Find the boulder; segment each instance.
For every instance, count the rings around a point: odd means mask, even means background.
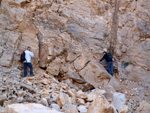
[[[0,59],[0,64],[1,66],[10,67],[12,63],[13,59],[13,57],[14,53],[8,50],[7,50],[3,52],[3,54]]]
[[[48,106],[48,102],[46,98],[41,98],[40,103],[41,104],[46,105],[44,106]]]
[[[45,85],[48,85],[50,83],[48,79],[43,79],[39,82]]]
[[[87,97],[87,101],[92,101],[96,99],[97,95],[95,94],[88,94]]]
[[[77,101],[79,105],[85,105],[85,101],[83,99],[77,98]]]
[[[85,99],[87,98],[87,93],[86,95],[83,91],[79,90],[77,93],[76,91],[76,95],[78,98]]]
[[[78,74],[68,73],[66,73],[67,76],[72,79],[78,83],[82,83],[80,84],[85,83],[85,80],[81,78]]]
[[[40,43],[39,47],[40,45],[39,50],[39,56],[40,60],[39,61],[39,66],[43,68],[45,68],[47,66],[48,54],[48,45],[45,43]]]
[[[56,75],[56,77],[59,73],[60,72],[61,60],[58,56],[56,59],[55,59],[51,62],[50,63],[48,66],[46,71],[52,75]]]
[[[21,83],[21,88],[22,88],[29,91],[31,93],[36,93],[36,91],[33,87],[32,89],[32,86],[24,84],[25,83]]]
[[[92,103],[90,107],[88,109],[87,113],[115,113],[114,110],[114,109],[109,103],[106,99],[105,97],[97,97]]]
[[[87,57],[83,54],[77,58],[74,62],[74,66],[76,70],[81,70],[83,67],[84,69],[84,67],[88,62],[89,61]]]
[[[78,111],[80,111],[80,113],[87,113],[87,106],[80,105],[79,107],[78,105]]]
[[[141,113],[149,113],[150,111],[150,105],[147,101],[144,101],[140,102],[140,107],[139,105],[138,112]]]
[[[65,104],[62,109],[63,112],[66,113],[78,113],[77,107],[74,105],[69,104]]]
[[[113,99],[114,94],[116,90],[110,85],[107,85],[103,88],[106,92],[105,96],[107,100],[111,103]]]
[[[56,110],[59,111],[60,109],[59,105],[57,104],[51,104],[51,107]]]
[[[93,90],[88,94],[87,95],[87,101],[91,101],[95,100],[96,97],[101,96],[106,94],[106,92],[107,91],[103,90],[97,88]]]
[[[121,91],[122,87],[122,84],[121,86],[120,81],[118,81],[115,77],[114,75],[110,80],[109,83],[109,85],[113,86],[114,89],[118,91]]]
[[[129,107],[125,106],[126,99],[124,94],[117,92],[115,92],[113,96],[113,100],[111,104],[121,113],[127,113],[128,112],[128,108]]]
[[[40,104],[37,104],[32,103],[28,104],[16,104],[8,105],[5,110],[5,113],[61,113],[63,112],[59,112],[53,109],[48,108]]]
[[[0,95],[0,104],[2,107],[5,101],[6,101],[7,97],[6,95]]]
[[[61,93],[60,96],[59,94],[56,100],[57,104],[61,107],[62,107],[66,104],[72,104],[71,98],[66,94],[65,93]]]
[[[87,95],[88,99],[87,97],[87,101],[91,101],[95,100],[96,97],[101,96],[106,94],[106,92],[107,91],[103,90],[97,88],[93,90],[88,94]]]
[[[82,69],[79,73],[85,81],[94,86],[95,88],[106,85],[110,79],[111,77],[111,75],[107,73],[107,72],[101,64],[98,64],[96,60],[92,60],[92,61],[88,63],[86,67]]]

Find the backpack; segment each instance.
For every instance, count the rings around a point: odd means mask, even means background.
[[[23,62],[26,60],[25,55],[25,51],[23,51],[20,57],[20,61]]]

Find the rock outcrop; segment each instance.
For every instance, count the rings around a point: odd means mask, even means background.
[[[94,88],[104,89],[106,92],[103,94],[109,102],[113,101],[113,96],[114,92],[119,91],[126,94],[129,109],[135,112],[140,100],[147,100],[150,104],[149,94],[150,88],[149,84],[150,80],[150,34],[150,5],[149,0],[87,0],[89,1],[81,0],[4,0],[0,0],[0,78],[0,91],[1,89],[0,105],[5,106],[8,104],[17,102],[21,103],[30,102],[40,103],[47,106],[51,106],[51,104],[58,104],[53,106],[56,109],[66,108],[73,105],[77,102],[79,106],[74,107],[74,111],[86,112],[89,106],[87,102],[95,100],[97,94],[87,94],[82,91],[88,91]],[[25,50],[27,46],[31,46],[33,53],[34,51],[35,56],[32,60],[35,76],[40,78],[29,78],[30,80],[24,80],[20,79],[23,71],[23,65],[20,61],[20,54]],[[108,48],[112,53],[114,57],[114,65],[116,70],[113,77],[106,72],[105,65],[99,64],[99,60],[102,56],[103,48]],[[123,106],[119,107],[114,105],[120,113],[122,110],[127,111],[127,106]],[[137,102],[131,102],[130,97],[135,95],[139,98],[134,100]],[[50,78],[54,83],[49,82]],[[39,67],[44,70],[39,71]],[[101,112],[104,109],[99,108]],[[49,99],[50,94],[53,96]],[[63,107],[66,103],[68,106]],[[65,91],[69,87],[70,90]],[[128,90],[132,87],[131,91]],[[137,105],[132,105],[136,103]]]

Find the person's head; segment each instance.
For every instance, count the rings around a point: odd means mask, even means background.
[[[107,53],[107,49],[105,47],[103,50],[104,55],[105,54]]]
[[[27,50],[29,50],[30,52],[31,48],[30,45],[29,47],[28,45]]]

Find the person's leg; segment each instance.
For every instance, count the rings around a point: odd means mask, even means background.
[[[107,62],[107,70],[109,74],[110,72],[110,62]]]
[[[33,76],[33,68],[31,63],[28,63],[28,65],[30,69],[30,75]]]
[[[110,64],[110,73],[113,77],[113,60]]]
[[[27,75],[27,63],[24,63],[24,73],[23,77],[26,77]]]

